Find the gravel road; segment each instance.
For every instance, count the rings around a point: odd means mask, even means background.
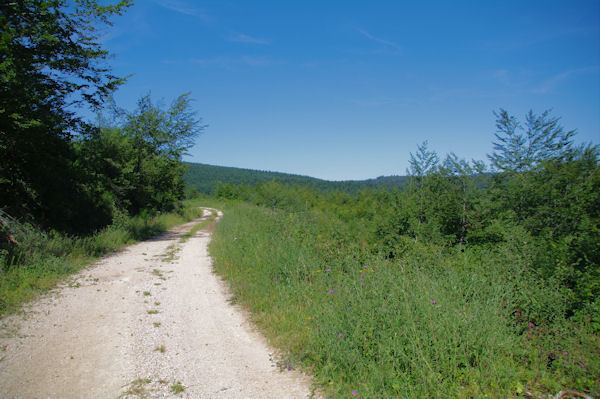
[[[211,229],[201,230],[184,243],[179,239],[201,220],[195,220],[149,240],[135,244],[94,264],[51,293],[27,306],[23,314],[6,317],[0,323],[0,398],[287,398],[305,398],[310,396],[310,378],[296,371],[281,371],[263,337],[255,331],[246,319],[242,311],[229,303],[226,285],[212,271],[212,261],[207,252]],[[205,208],[203,218],[207,218],[211,211]]]

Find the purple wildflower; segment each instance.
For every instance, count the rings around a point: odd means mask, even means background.
[[[352,393],[353,396],[357,396],[358,394],[359,393],[355,390],[353,390]]]
[[[287,366],[287,370],[290,371],[291,370],[291,366]]]
[[[564,355],[568,355],[568,352],[566,351],[563,352]]]
[[[343,336],[342,332],[341,334],[340,332],[338,335],[338,338],[342,338]]]
[[[364,264],[363,269],[367,269],[368,267],[369,266],[365,265]]]
[[[352,309],[350,306],[346,309],[349,311]]]
[[[438,303],[434,300],[429,301],[432,303],[430,304],[434,304]]]
[[[530,321],[529,326],[531,328],[535,327],[535,325],[532,321],[531,323]]]
[[[330,272],[330,268],[328,268],[324,271],[329,272]]]
[[[356,326],[359,326],[359,322],[356,322]]]
[[[335,291],[336,290],[331,290],[327,293],[329,294],[333,294]]]

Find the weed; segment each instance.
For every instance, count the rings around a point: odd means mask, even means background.
[[[155,302],[154,303],[155,306],[159,306],[160,304],[161,303],[157,301]]]
[[[158,328],[159,327],[161,326],[161,323],[159,322],[153,322],[154,327]]]
[[[166,347],[163,345],[159,345],[161,346],[157,346],[154,350],[155,351],[157,351],[161,353],[165,353],[166,351]]]
[[[153,269],[152,274],[158,277],[160,278],[158,279],[164,280],[162,281],[167,280],[166,279],[162,273],[163,272],[158,269]]]
[[[316,383],[324,387],[329,397],[353,397],[353,392],[362,397],[512,397],[519,391],[554,393],[567,386],[596,395],[600,388],[598,380],[589,376],[600,374],[597,339],[572,321],[565,319],[559,289],[522,269],[527,253],[515,253],[509,246],[493,248],[465,248],[464,252],[451,251],[439,245],[409,241],[401,256],[391,259],[379,255],[362,240],[373,226],[340,219],[334,215],[319,211],[298,213],[280,211],[276,213],[241,203],[230,208],[216,228],[209,250],[215,260],[214,269],[231,284],[234,300],[248,308],[257,324],[276,347],[288,349],[285,368],[303,364],[313,370]],[[543,323],[548,317],[553,323]]]
[[[147,313],[150,314],[158,314],[159,312],[158,310],[154,309],[150,310],[148,310]]]
[[[172,392],[176,394],[182,393],[185,389],[185,386],[182,385],[180,381],[178,381],[170,387]]]
[[[152,294],[148,291],[144,291],[143,294],[145,296],[149,296]]]
[[[128,398],[133,397],[143,399],[147,397],[148,392],[147,385],[151,383],[151,379],[145,378],[139,378],[124,386],[128,389],[122,393],[118,398]]]

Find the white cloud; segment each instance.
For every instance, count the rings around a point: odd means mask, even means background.
[[[155,3],[163,7],[175,12],[186,15],[205,18],[207,17],[206,14],[199,9],[192,6],[186,2],[178,0],[154,0]]]
[[[373,35],[367,31],[361,28],[355,28],[355,30],[364,36],[372,41],[382,44],[390,48],[392,48],[398,51],[402,50],[401,49],[401,46],[396,43],[392,41],[380,38]]]
[[[534,93],[540,94],[544,94],[552,92],[560,83],[570,78],[571,76],[576,75],[593,72],[597,72],[600,70],[600,66],[592,66],[590,67],[586,67],[568,70],[564,72],[555,75],[549,78],[544,81],[539,85],[531,90]]]
[[[281,64],[281,61],[275,61],[268,57],[264,56],[241,56],[239,57],[224,57],[202,58],[191,59],[190,62],[200,65],[204,67],[214,66],[226,69],[231,69],[237,66],[264,67]]]
[[[244,34],[238,33],[237,33],[229,35],[224,39],[231,42],[245,43],[254,44],[259,44],[266,45],[270,43],[270,41],[268,40],[254,37]]]

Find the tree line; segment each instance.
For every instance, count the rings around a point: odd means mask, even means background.
[[[0,206],[3,242],[10,234],[7,220],[16,220],[67,233],[87,233],[111,223],[118,215],[167,210],[184,195],[182,154],[193,145],[195,138],[204,127],[192,109],[189,93],[178,96],[167,109],[154,103],[149,94],[141,97],[134,111],[121,110],[109,101],[114,90],[124,83],[126,79],[114,75],[107,61],[109,54],[100,44],[99,35],[103,27],[111,26],[113,18],[125,12],[132,4],[132,0],[123,0],[110,5],[96,0],[14,0],[0,5],[0,171]],[[81,107],[100,114],[109,107],[113,110],[109,119],[105,117],[93,124],[81,117]]]

